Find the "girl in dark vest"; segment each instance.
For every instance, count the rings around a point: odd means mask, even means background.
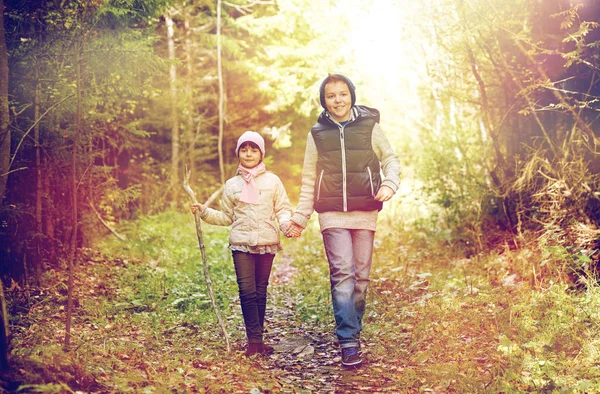
[[[356,104],[355,87],[348,78],[340,74],[329,74],[320,85],[320,102],[324,109],[308,135],[304,160],[301,191],[298,205],[286,236],[298,237],[306,226],[313,212],[317,212],[325,249],[330,269],[330,279],[337,338],[341,349],[341,363],[347,367],[356,367],[362,363],[360,341],[360,335],[366,302],[366,294],[372,262],[373,245],[378,213],[382,209],[383,203],[391,198],[399,187],[400,165],[398,159],[379,125],[379,110]]]

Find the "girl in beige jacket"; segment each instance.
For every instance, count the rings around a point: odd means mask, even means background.
[[[201,204],[192,204],[192,211],[199,210],[204,221],[210,224],[222,226],[231,226],[229,245],[232,252],[248,343],[246,356],[271,353],[273,348],[263,343],[264,320],[266,308],[267,288],[273,261],[276,253],[282,249],[280,243],[280,231],[287,232],[292,212],[292,208],[283,185],[278,176],[266,170],[263,160],[265,153],[264,139],[257,132],[247,131],[238,139],[236,151],[239,160],[238,173],[226,182],[222,198],[222,207],[220,211],[206,207]]]

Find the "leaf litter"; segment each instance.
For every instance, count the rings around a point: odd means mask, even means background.
[[[13,347],[33,349],[37,347],[54,350],[38,357],[46,367],[40,368],[32,358],[16,357],[12,362],[21,366],[3,375],[0,383],[3,388],[30,385],[32,392],[50,384],[65,384],[74,392],[118,393],[127,387],[134,391],[145,387],[145,392],[160,392],[159,387],[172,386],[174,392],[278,392],[301,393],[309,392],[338,393],[357,391],[382,392],[390,391],[382,364],[372,359],[373,370],[369,371],[369,361],[362,369],[346,370],[342,368],[332,324],[297,322],[294,316],[294,300],[290,299],[289,287],[293,285],[295,269],[284,258],[274,271],[266,320],[266,342],[274,346],[275,352],[270,357],[246,359],[240,355],[243,350],[243,327],[237,327],[237,346],[231,355],[215,350],[221,346],[218,332],[198,332],[199,326],[175,321],[165,325],[159,330],[160,336],[152,332],[141,317],[149,317],[158,307],[141,300],[123,301],[121,296],[128,290],[117,287],[118,279],[128,265],[139,265],[143,262],[119,258],[109,259],[97,252],[89,250],[82,254],[76,274],[76,305],[72,330],[78,343],[72,352],[64,353],[59,349],[63,339],[66,295],[62,287],[66,279],[59,270],[45,289],[30,289],[27,295],[16,287],[8,291],[13,313],[19,314],[18,325],[13,328]],[[101,301],[112,302],[114,314],[106,316],[89,316],[89,307]],[[239,318],[228,316],[228,325],[240,324]],[[258,374],[264,376],[258,387],[251,387]]]
[[[342,369],[329,298],[321,301],[320,310],[300,312],[298,273],[285,254],[277,259],[269,292],[266,321],[265,342],[276,349],[270,357],[246,359],[242,356],[245,344],[245,335],[237,298],[231,297],[232,308],[227,315],[227,324],[232,334],[234,352],[227,354],[218,328],[208,320],[196,319],[176,311],[184,301],[145,300],[126,287],[125,273],[132,267],[143,273],[144,262],[122,258],[109,258],[91,250],[82,254],[76,272],[76,303],[73,328],[75,349],[66,354],[60,348],[64,335],[66,293],[63,285],[66,279],[60,270],[54,271],[42,288],[21,289],[16,286],[7,292],[13,321],[13,372],[1,376],[0,384],[4,389],[21,385],[67,385],[74,392],[103,393],[139,392],[208,393],[353,393],[456,392],[455,387],[470,388],[470,392],[480,391],[496,379],[493,373],[508,366],[493,350],[497,345],[498,332],[494,324],[496,311],[485,300],[477,301],[482,295],[456,296],[457,309],[444,312],[441,292],[431,290],[429,281],[437,275],[406,272],[403,278],[372,279],[363,335],[363,366],[357,369]],[[201,305],[193,314],[211,314],[210,310]]]

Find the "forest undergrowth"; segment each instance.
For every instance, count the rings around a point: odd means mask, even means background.
[[[123,243],[110,235],[92,248],[81,250],[75,270],[75,304],[70,351],[63,350],[67,293],[65,267],[46,270],[40,286],[23,288],[15,283],[7,289],[12,336],[11,371],[2,375],[3,392],[38,393],[338,393],[370,392],[375,393],[449,393],[504,392],[585,393],[600,392],[600,293],[594,278],[582,274],[579,287],[561,278],[563,252],[545,248],[534,239],[522,241],[519,248],[505,246],[495,251],[467,258],[455,253],[450,245],[396,229],[392,223],[380,220],[363,334],[365,365],[353,371],[341,368],[335,337],[329,290],[328,269],[317,224],[313,222],[298,240],[283,240],[284,251],[276,257],[269,290],[266,342],[276,347],[271,357],[246,359],[242,355],[245,337],[233,267],[227,245],[227,229],[204,225],[204,235],[215,294],[233,346],[229,354],[207,294],[192,215],[172,211],[121,225],[119,229],[129,239]]]

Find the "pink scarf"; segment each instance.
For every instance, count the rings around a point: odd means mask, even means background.
[[[263,162],[262,162],[255,167],[250,169],[245,167],[240,164],[238,167],[238,171],[244,180],[240,197],[240,201],[251,204],[258,204],[259,192],[258,188],[256,184],[255,177],[266,170],[265,166]]]

